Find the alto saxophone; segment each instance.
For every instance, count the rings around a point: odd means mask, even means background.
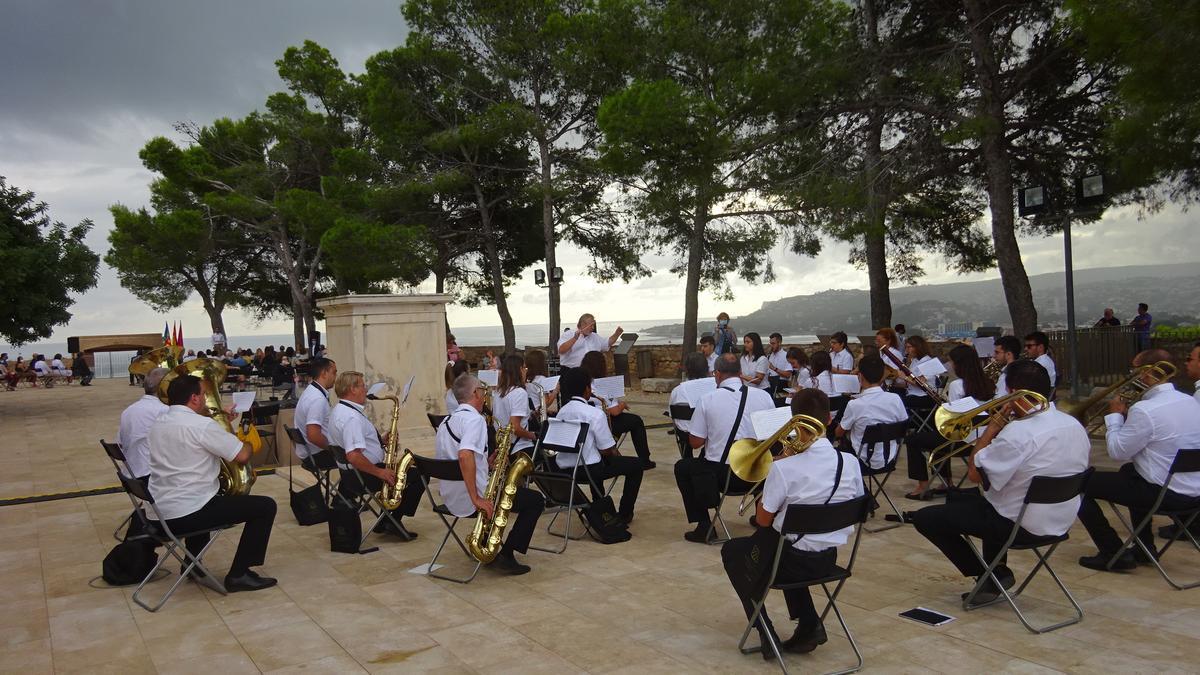
[[[533,468],[532,461],[523,451],[509,464],[509,453],[512,443],[513,432],[510,424],[497,431],[496,461],[488,479],[483,498],[493,505],[493,516],[489,519],[482,510],[478,514],[474,528],[467,538],[466,545],[472,556],[482,563],[491,563],[499,553],[504,530],[507,525],[515,494],[519,485]]]
[[[395,485],[383,484],[377,496],[384,508],[390,511],[395,509],[400,505],[402,494],[406,485],[406,476],[414,461],[414,455],[406,448],[401,455],[397,432],[402,402],[395,394],[384,396],[371,396],[376,400],[387,400],[392,402],[393,406],[389,429],[388,440],[383,459],[384,467],[395,472],[396,480]]]

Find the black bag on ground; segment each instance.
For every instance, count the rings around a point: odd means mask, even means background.
[[[627,527],[618,517],[611,497],[607,497],[592,501],[591,505],[585,510],[591,536],[597,541],[604,544],[613,544],[631,540],[631,534],[627,531]]]
[[[154,546],[143,541],[126,541],[118,544],[107,554],[102,563],[102,576],[105,582],[113,586],[126,586],[140,583],[154,568],[157,557],[154,550]]]
[[[325,522],[329,519],[330,514],[320,485],[315,484],[299,491],[290,491],[290,506],[299,525],[304,526],[309,526]]]
[[[340,506],[335,506],[327,515],[330,540],[330,548],[331,552],[350,553],[355,554],[359,553],[359,545],[362,538],[362,527],[358,511]]]

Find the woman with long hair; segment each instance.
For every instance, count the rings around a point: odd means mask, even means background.
[[[953,402],[969,397],[981,404],[994,399],[997,386],[984,373],[975,350],[967,345],[958,345],[949,352],[950,369],[957,377],[948,385],[947,400]],[[927,428],[908,435],[905,443],[908,461],[908,476],[918,482],[913,490],[906,494],[906,498],[922,501],[929,499],[929,489],[930,480],[925,454],[947,441],[935,428]],[[940,467],[939,473],[949,485],[951,475],[950,461]],[[935,489],[931,494],[943,494],[945,489]],[[908,338],[907,343],[920,339],[916,336]],[[977,432],[966,440],[973,441],[978,436]]]
[[[525,388],[527,375],[524,357],[517,354],[509,354],[502,358],[494,404],[494,418],[497,431],[507,425],[511,425],[513,438],[510,452],[527,451],[531,453],[537,435],[528,428],[531,417],[528,393]]]
[[[809,365],[809,358],[806,352],[802,349],[798,347],[792,347],[787,350],[787,359],[792,368],[792,376],[789,383],[789,388],[796,391],[810,386],[812,377]]]
[[[556,399],[559,390],[557,384],[553,388],[546,389],[544,381],[549,377],[546,352],[539,349],[528,349],[525,354],[528,382],[541,386],[544,391],[544,397],[542,401],[535,401],[535,410],[530,412],[536,412],[541,410],[541,406],[547,406],[547,411]]]
[[[606,410],[612,422],[612,433],[619,438],[620,434],[629,433],[636,452],[641,461],[643,470],[654,469],[656,464],[651,460],[644,420],[638,415],[628,412],[628,404],[623,401],[611,402],[602,400],[594,396],[592,400]],[[607,376],[607,366],[603,353],[592,351],[584,355],[581,367],[588,372],[593,380]]]
[[[928,344],[922,336],[912,336],[905,341],[904,349],[908,357],[907,366],[912,373],[914,377],[922,378],[919,367],[923,364],[933,360]],[[911,382],[907,384],[904,396],[906,407],[910,409],[928,410],[933,404],[925,390],[921,387]],[[936,383],[927,382],[931,387],[936,389]]]
[[[827,425],[827,436],[832,442],[837,425],[841,418],[849,399],[836,390],[832,382],[833,370],[832,360],[829,352],[825,350],[818,350],[811,355],[809,365],[811,375],[807,386],[821,390],[828,397],[831,412],[834,416],[833,420]]]
[[[746,385],[761,389],[767,389],[770,385],[768,378],[768,360],[759,334],[755,332],[749,332],[743,337],[744,352],[740,360],[741,378]]]

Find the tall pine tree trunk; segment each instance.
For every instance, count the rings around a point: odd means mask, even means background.
[[[886,234],[887,188],[881,183],[880,170],[882,163],[882,137],[884,122],[884,110],[872,106],[868,111],[868,123],[864,149],[864,171],[866,206],[863,241],[869,284],[870,305],[872,328],[876,329],[891,326],[892,310],[890,298],[890,281],[887,269]],[[871,60],[874,77],[872,97],[877,98],[880,94],[879,87],[884,76],[878,56],[878,18],[875,0],[863,0],[862,5],[865,40],[872,54],[877,55]]]
[[[502,269],[495,234],[492,227],[490,209],[480,185],[474,185],[484,244],[484,251],[493,292],[493,299],[502,324],[505,352],[515,351],[515,329],[507,302]]]
[[[304,324],[302,304],[293,297],[293,321],[294,341],[295,347],[303,346],[305,337],[304,330]]]
[[[540,179],[542,194],[542,215],[545,250],[545,266],[548,286],[549,324],[549,346],[552,350],[557,344],[561,325],[560,304],[560,286],[552,281],[553,269],[556,264],[556,238],[553,213],[551,157],[549,142],[541,136],[538,140],[540,165]]]
[[[700,287],[703,258],[705,254],[704,247],[704,235],[707,221],[708,205],[703,197],[697,197],[689,243],[685,299],[684,329],[681,361],[697,349],[698,335],[698,299]]]

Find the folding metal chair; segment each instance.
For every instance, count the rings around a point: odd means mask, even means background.
[[[446,506],[435,498],[431,488],[431,479],[436,479],[444,481],[464,481],[458,460],[440,460],[414,455],[415,465],[421,477],[428,498],[433,510],[448,529],[428,565],[427,574],[432,577],[463,584],[469,583],[479,572],[482,562],[473,557],[454,529],[462,518],[451,513]],[[439,558],[451,536],[463,553],[474,565],[471,574],[465,577],[455,577],[439,573],[434,569]],[[474,514],[465,518],[472,519],[478,516]]]
[[[331,507],[333,503],[333,486],[331,477],[332,467],[321,466],[311,457],[304,457],[300,463],[301,467],[313,475],[325,498],[326,505]],[[306,442],[300,430],[290,426],[284,425],[285,431],[294,447],[306,447]]]
[[[1029,504],[1057,504],[1069,501],[1082,494],[1094,469],[1090,467],[1084,471],[1071,476],[1059,477],[1035,476],[1032,480],[1013,528],[1005,544],[992,561],[986,561],[969,537],[963,536],[974,555],[987,569],[963,600],[963,608],[968,611],[991,605],[1003,599],[1012,607],[1022,624],[1030,631],[1037,635],[1080,622],[1083,616],[1082,609],[1047,561],[1058,545],[1069,538],[1069,534],[1025,537],[1020,543],[1016,541]],[[1033,626],[1015,602],[1015,598],[1021,594],[1042,567],[1046,569],[1075,610],[1075,617],[1041,627]],[[1032,550],[1039,560],[1012,594],[993,573],[1010,550]],[[1001,596],[987,603],[972,604],[972,600],[988,581],[1001,591]],[[1050,547],[1043,553],[1043,547]]]
[[[727,497],[743,497],[753,489],[752,485],[732,487],[736,478],[731,469],[728,469],[724,487],[720,492],[718,502],[710,519],[710,526],[706,534],[705,543],[709,545],[722,544],[732,538],[722,515],[722,507]],[[718,522],[724,534],[723,538],[715,538],[716,528]],[[739,483],[745,483],[738,478]]]
[[[359,545],[360,552],[368,552],[362,550],[362,546],[380,524],[386,520],[396,527],[398,531],[403,531],[402,526],[383,505],[375,491],[367,488],[365,480],[360,472],[348,462],[345,450],[339,446],[331,444],[327,448],[332,453],[339,467],[340,478],[336,491],[339,497],[346,506],[360,514],[364,511],[368,511],[376,518],[371,526],[364,529]],[[350,497],[342,493],[341,485],[350,479],[354,479],[354,492]],[[405,541],[412,541],[407,537],[403,537]]]
[[[761,598],[756,601],[752,614],[738,644],[739,650],[744,654],[761,652],[766,646],[746,647],[746,641],[759,619],[771,590],[792,590],[819,585],[827,598],[827,603],[820,615],[819,622],[823,623],[831,608],[837,618],[857,659],[855,667],[837,671],[829,675],[842,675],[860,670],[863,665],[863,658],[855,640],[836,604],[836,600],[845,583],[851,576],[861,537],[862,529],[869,512],[869,498],[864,496],[842,502],[830,504],[794,504],[787,507],[769,579]],[[784,547],[791,544],[786,535],[800,535],[832,532],[850,526],[857,526],[849,560],[844,567],[835,565],[833,572],[822,578],[797,582],[775,583]],[[769,645],[775,656],[776,661],[785,675],[788,671],[778,645],[768,634]],[[831,592],[829,584],[836,584]]]
[[[123,453],[123,449],[119,443],[108,443],[104,439],[100,439],[100,443],[111,461],[118,472],[128,473],[127,464]],[[132,523],[135,516],[142,507],[130,494],[131,501],[133,505],[133,509],[129,515],[117,526],[112,535],[115,540],[119,542],[125,539],[121,534],[122,530],[128,531],[127,527]]]
[[[1106,565],[1110,570],[1124,552],[1136,545],[1141,549],[1165,580],[1176,590],[1184,590],[1200,586],[1200,580],[1188,583],[1179,583],[1169,576],[1161,564],[1161,558],[1170,547],[1185,534],[1195,548],[1200,552],[1200,543],[1189,527],[1200,517],[1200,498],[1193,499],[1193,505],[1185,509],[1163,509],[1162,504],[1174,476],[1179,473],[1188,473],[1200,471],[1200,449],[1180,449],[1170,467],[1167,479],[1161,489],[1153,505],[1136,528],[1125,517],[1116,504],[1109,502],[1110,506],[1130,535]],[[1150,527],[1155,515],[1169,516],[1177,528],[1175,535],[1160,548],[1152,550],[1145,545],[1138,535],[1146,528]]]
[[[590,426],[586,423],[548,418],[545,427],[539,435],[533,450],[535,464],[544,467],[529,474],[531,482],[539,488],[545,498],[545,508],[542,514],[553,513],[547,525],[547,533],[554,537],[563,536],[562,546],[556,548],[542,547],[531,544],[529,548],[557,554],[564,553],[570,540],[582,538],[583,533],[575,537],[571,537],[571,525],[574,515],[579,515],[586,533],[589,527],[585,514],[586,510],[591,507],[591,501],[578,486],[576,481],[581,465],[590,484],[603,486],[594,482],[585,463],[579,460]],[[576,461],[569,475],[556,467],[555,457],[563,454],[576,456]],[[561,513],[567,513],[565,526],[562,535],[554,533],[552,527]],[[555,439],[570,440],[571,444],[547,440],[552,434]],[[547,454],[551,452],[555,453],[554,458]]]
[[[866,428],[860,442],[860,450],[865,447],[867,456],[865,461],[860,458],[860,467],[866,491],[872,498],[871,514],[873,515],[878,499],[881,495],[893,511],[896,520],[880,527],[872,528],[864,526],[866,532],[875,533],[898,527],[904,523],[904,516],[883,489],[895,468],[899,454],[900,445],[907,433],[908,421],[902,422],[874,424]],[[876,450],[881,447],[885,463],[878,469],[870,467],[870,460],[874,458]]]
[[[689,442],[689,434],[678,429],[676,425],[677,421],[690,421],[694,415],[695,409],[685,404],[681,404],[677,403],[669,406],[668,412],[669,416],[672,421],[672,428],[667,433],[674,435],[681,458],[691,458],[694,454]]]

